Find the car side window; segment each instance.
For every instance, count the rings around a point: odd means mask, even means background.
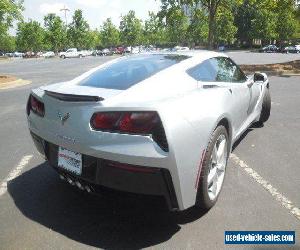
[[[216,77],[216,73],[217,73],[215,69],[211,63],[210,60],[205,60],[203,62],[188,70],[187,73],[196,80],[199,81],[203,81],[210,82],[215,81]]]
[[[218,57],[212,58],[206,60],[194,67],[188,70],[187,73],[197,81],[214,82],[232,82],[237,83],[246,81],[246,77],[244,73],[240,69],[230,58],[222,57]]]
[[[216,81],[226,82],[239,83],[245,82],[247,78],[246,77],[245,75],[241,70],[230,58],[224,57],[218,57],[216,58],[212,58],[213,61],[214,59],[215,66],[217,69],[217,76]]]
[[[233,72],[232,80],[231,81],[235,83],[241,83],[246,81],[247,79],[246,75],[244,73],[240,68],[240,67],[233,62],[230,58],[226,58],[234,68],[234,74]]]

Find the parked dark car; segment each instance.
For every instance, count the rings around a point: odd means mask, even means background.
[[[283,48],[282,52],[287,54],[288,53],[300,53],[300,48],[295,46],[290,46]]]
[[[103,54],[101,50],[94,50],[92,54],[94,56],[103,56]]]
[[[259,48],[259,52],[268,53],[276,53],[280,51],[280,49],[275,45],[268,45],[264,47],[260,49]]]
[[[105,56],[110,56],[114,54],[113,50],[111,50],[107,48],[106,48],[102,50],[102,54]]]

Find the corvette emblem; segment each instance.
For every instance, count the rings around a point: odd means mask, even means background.
[[[63,115],[61,112],[58,112],[58,117],[61,121],[62,125],[64,125],[65,121],[70,117],[70,113],[67,113]]]

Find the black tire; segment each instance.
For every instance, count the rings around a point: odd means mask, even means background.
[[[61,56],[62,59],[66,59],[66,56],[64,55]]]
[[[270,117],[271,107],[271,98],[269,89],[266,89],[266,90],[263,101],[262,108],[259,120],[258,122],[261,124],[265,123],[269,118]]]
[[[229,147],[230,149],[229,143],[230,145],[228,133],[225,127],[221,125],[216,128],[212,134],[207,148],[204,157],[200,176],[198,186],[196,202],[196,206],[204,209],[207,210],[214,206],[221,192],[221,190],[220,191],[217,195],[213,200],[210,199],[208,191],[208,175],[209,173],[212,154],[214,147],[220,135],[224,135],[226,139],[227,143],[227,151],[225,169],[225,176],[226,174],[226,167],[229,155]],[[222,189],[223,184],[221,185],[221,189]],[[222,184],[224,183],[224,178]]]

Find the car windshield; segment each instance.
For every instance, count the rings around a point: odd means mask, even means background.
[[[89,76],[81,81],[78,85],[84,86],[88,86],[100,88],[112,89],[125,90],[138,83],[146,79],[160,71],[165,69],[190,57],[181,55],[172,55],[156,54],[154,55],[130,56],[108,66],[100,69],[93,73]]]

